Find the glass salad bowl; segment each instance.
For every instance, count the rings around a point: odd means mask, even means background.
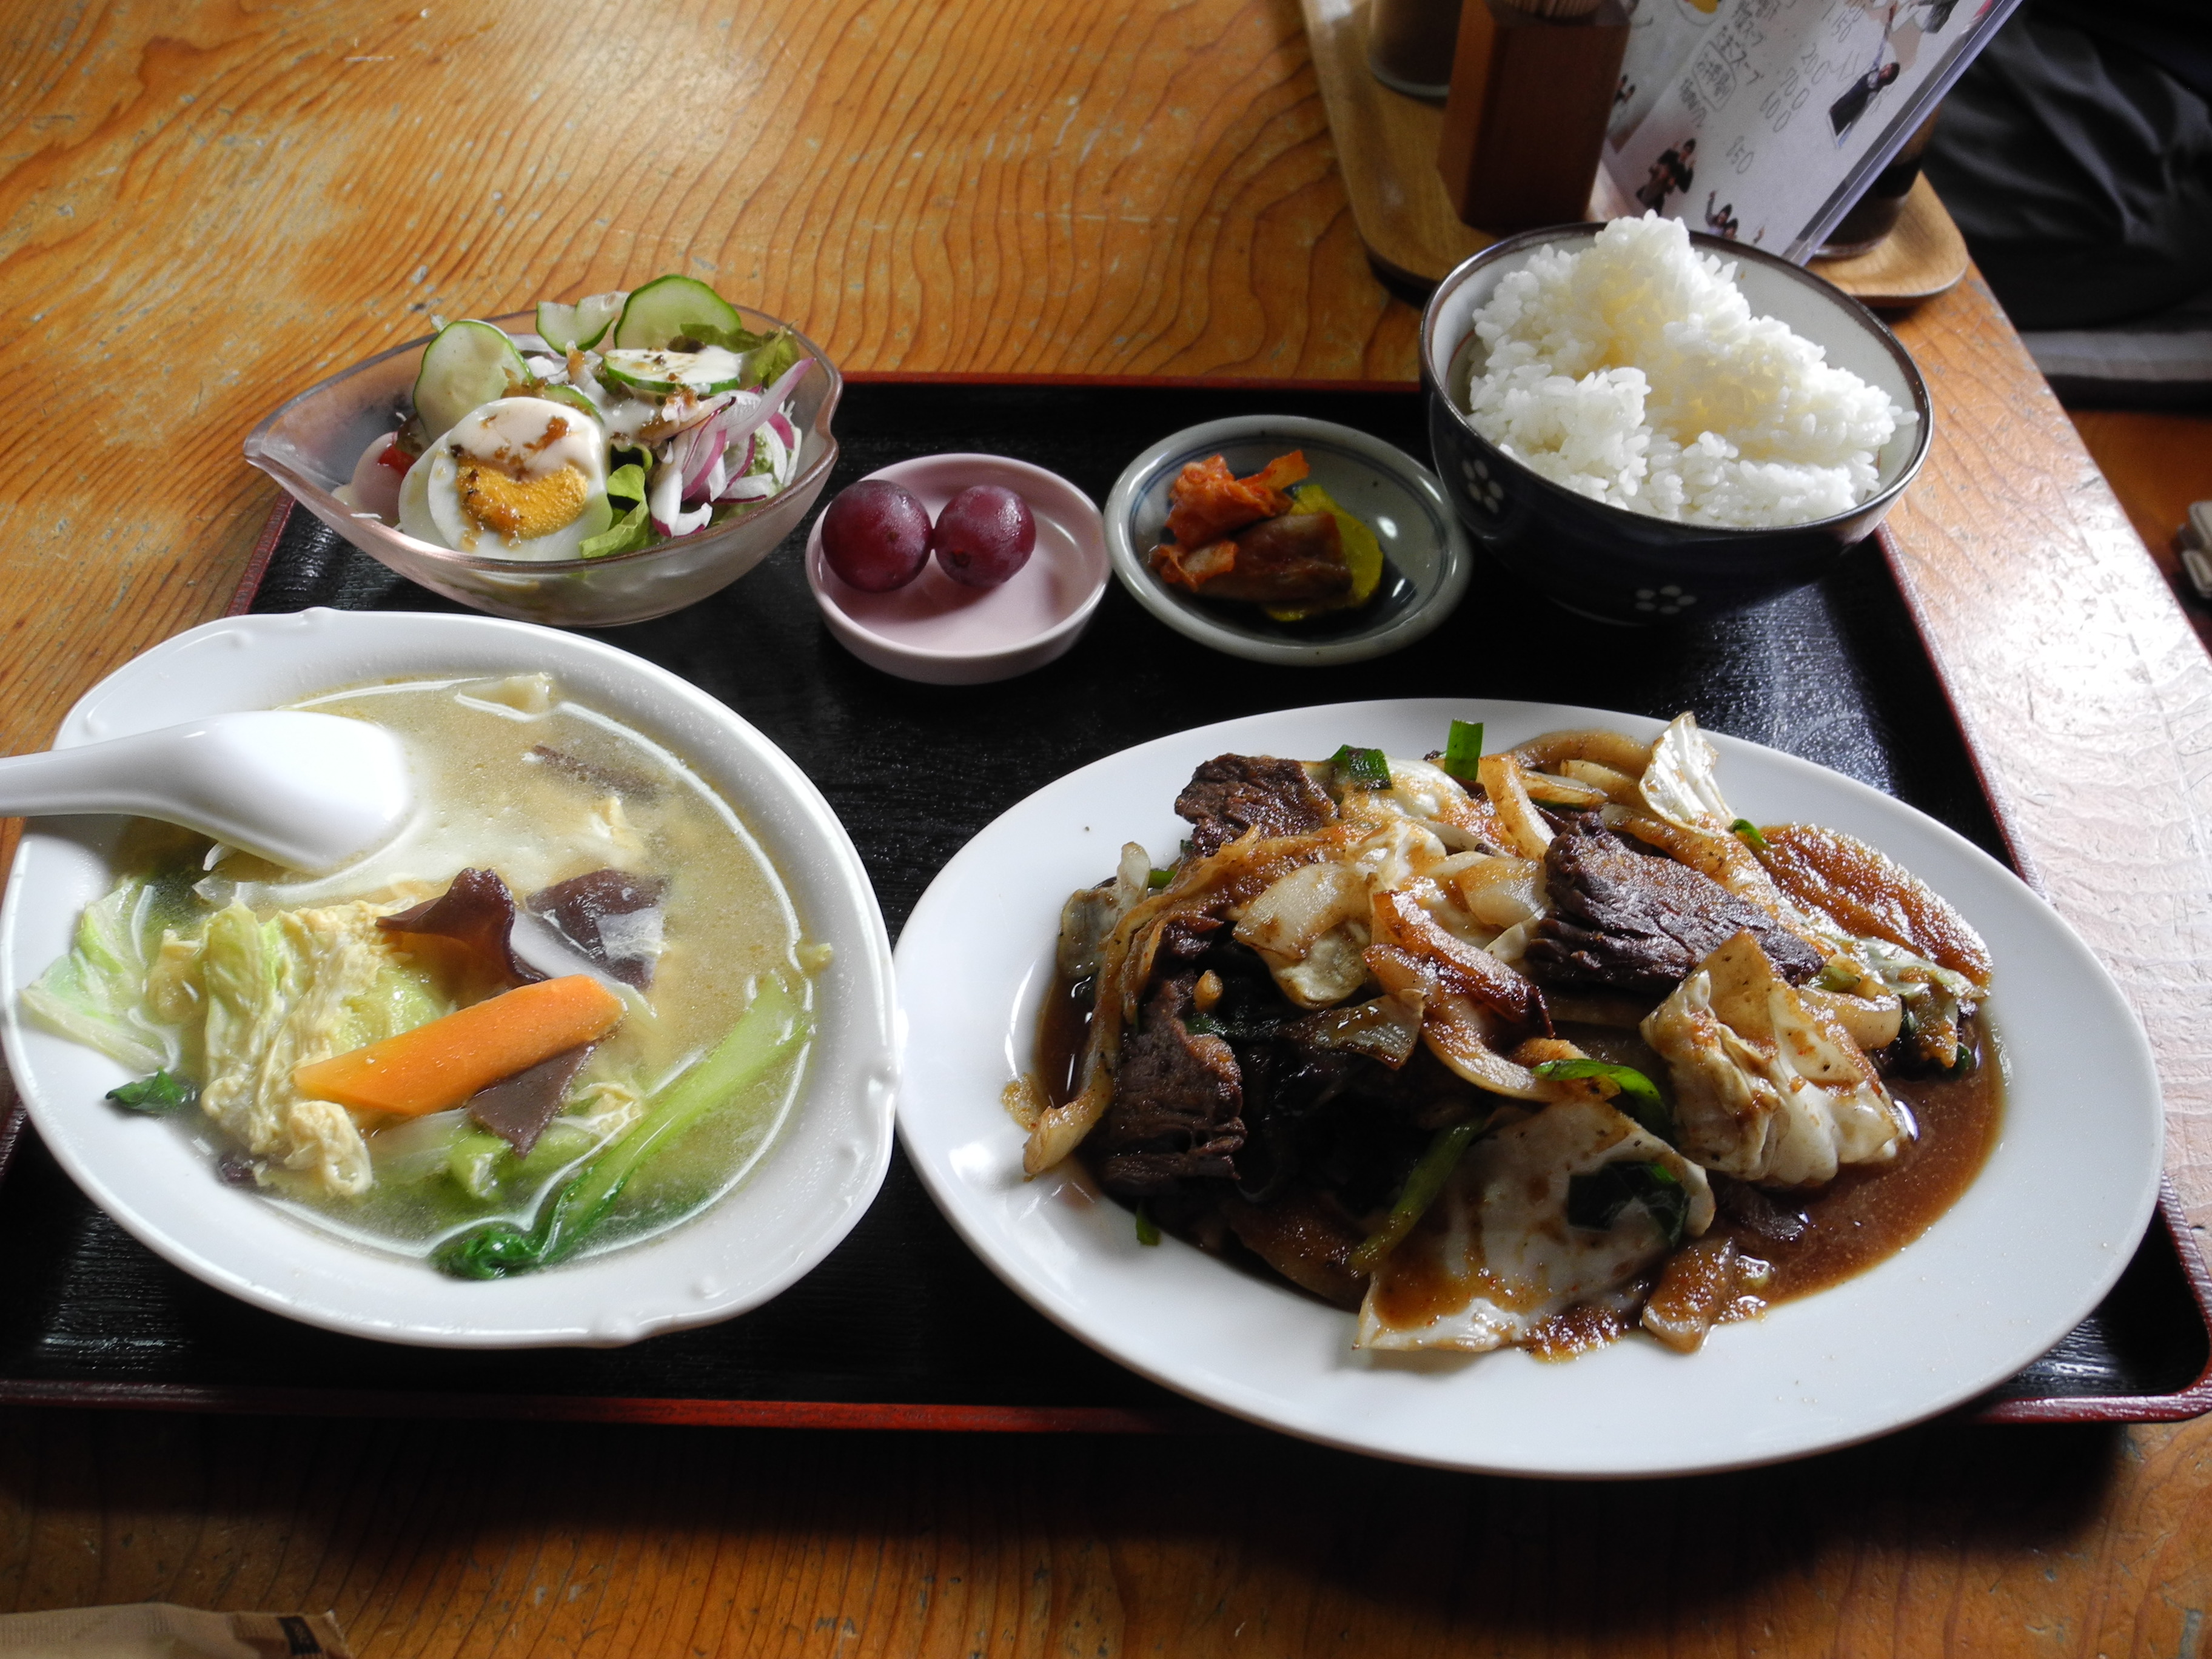
[[[387,350],[303,392],[261,422],[245,440],[244,458],[281,483],[298,502],[349,543],[406,579],[474,609],[513,619],[568,627],[605,627],[651,619],[695,603],[746,574],[799,526],[825,486],[839,451],[830,424],[842,390],[842,379],[822,348],[793,330],[800,349],[817,365],[800,380],[784,408],[799,437],[799,471],[785,490],[691,535],[660,541],[633,552],[599,558],[533,562],[486,557],[434,546],[349,505],[335,493],[350,479],[362,452],[379,434],[395,429],[407,408],[428,336]],[[537,339],[532,313],[488,319],[530,349]],[[765,333],[787,325],[764,313],[738,307],[746,328]]]

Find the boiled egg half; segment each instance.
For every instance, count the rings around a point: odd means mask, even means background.
[[[400,528],[409,535],[462,552],[493,558],[545,561],[577,558],[584,541],[609,529],[614,516],[605,492],[605,439],[594,422],[574,406],[540,398],[516,397],[492,400],[465,415],[410,471],[400,494]]]

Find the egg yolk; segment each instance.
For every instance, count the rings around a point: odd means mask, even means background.
[[[477,525],[506,538],[510,544],[545,536],[575,521],[585,510],[590,491],[583,473],[574,465],[565,465],[539,477],[518,480],[494,468],[481,465],[463,465],[456,477],[458,499],[465,513]]]

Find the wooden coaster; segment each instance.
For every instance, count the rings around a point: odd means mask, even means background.
[[[1965,276],[1971,261],[1963,237],[1924,174],[1916,179],[1897,225],[1887,237],[1865,254],[1849,258],[1811,261],[1808,269],[1873,307],[1906,307],[1948,290]]]
[[[1460,222],[1449,204],[1436,162],[1443,118],[1442,106],[1393,91],[1376,80],[1367,65],[1367,0],[1301,0],[1312,56],[1356,223],[1377,272],[1394,286],[1425,294],[1455,266],[1498,239]],[[1808,268],[1872,307],[1905,307],[1945,291],[1963,277],[1970,260],[1962,238],[1924,176],[1916,182],[1897,228],[1875,250],[1850,260],[1814,261]],[[1601,177],[1589,210],[1592,218],[1609,217],[1626,210]]]

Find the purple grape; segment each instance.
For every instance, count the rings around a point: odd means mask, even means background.
[[[839,579],[854,587],[871,593],[891,591],[910,583],[927,562],[932,529],[927,511],[915,496],[896,484],[880,479],[864,479],[847,488],[831,503],[820,521],[824,562]]]
[[[1035,520],[1029,505],[1019,495],[1001,486],[979,483],[957,494],[939,514],[931,537],[931,548],[940,567],[955,580],[973,587],[991,588],[1007,581],[1027,563],[1036,543]]]

